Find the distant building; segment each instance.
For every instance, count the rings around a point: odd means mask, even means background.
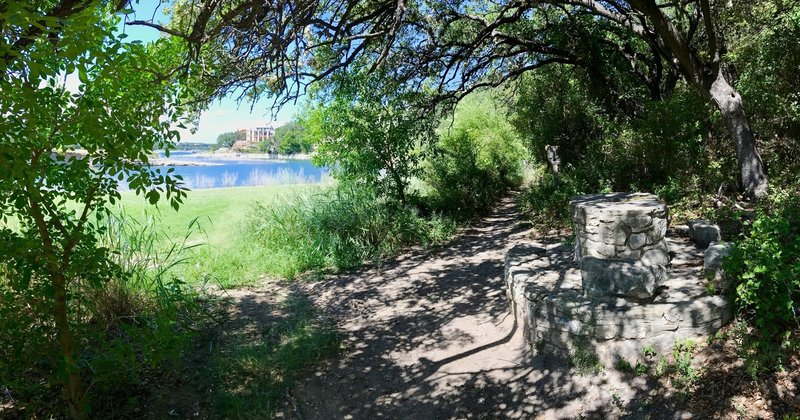
[[[268,126],[257,127],[251,128],[247,131],[245,139],[247,143],[252,145],[260,143],[265,141],[270,140],[274,137],[275,133],[275,128],[273,124],[269,124]]]
[[[275,131],[276,126],[271,123],[266,126],[256,127],[236,130],[236,140],[232,146],[231,149],[235,151],[244,151],[248,149],[255,149],[258,145],[266,142],[270,143],[266,150],[273,154],[277,148],[274,142]]]
[[[249,130],[247,129],[238,129],[240,130],[236,130],[235,135],[236,133],[236,141],[247,141]]]

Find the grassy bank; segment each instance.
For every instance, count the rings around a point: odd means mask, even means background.
[[[151,224],[165,236],[165,243],[182,241],[188,235],[187,244],[195,246],[187,252],[185,262],[175,267],[174,274],[187,283],[209,283],[229,287],[253,284],[267,271],[263,263],[266,259],[262,247],[254,246],[248,239],[247,220],[257,203],[269,204],[318,191],[323,187],[308,185],[279,185],[275,186],[240,187],[192,190],[178,212],[167,206],[152,207],[143,198],[131,193],[123,193],[120,213],[141,224]]]
[[[185,260],[172,269],[172,274],[189,284],[214,284],[227,288],[254,284],[265,276],[291,279],[306,271],[337,271],[356,267],[366,262],[378,262],[411,245],[432,246],[446,241],[455,231],[455,221],[437,215],[421,216],[415,209],[378,196],[369,188],[339,187],[328,185],[283,185],[275,186],[221,188],[192,191],[179,211],[149,206],[142,198],[130,193],[123,195],[120,212],[128,221],[149,226],[163,234],[161,246],[167,248],[174,243],[186,243]]]
[[[143,413],[150,418],[179,415],[215,418],[235,418],[272,417],[285,403],[285,393],[297,376],[322,359],[335,356],[339,348],[339,337],[329,320],[319,316],[310,301],[286,282],[269,282],[261,290],[231,291],[222,298],[214,294],[187,295],[184,304],[194,305],[191,311],[176,317],[174,311],[158,310],[156,315],[177,325],[189,325],[190,329],[164,329],[164,335],[143,343],[170,357],[169,363],[159,363],[159,371],[147,371],[138,376],[120,379],[106,386],[107,392],[91,398],[103,415],[113,412],[123,418]],[[178,212],[168,207],[155,208],[133,193],[123,194],[119,211],[124,229],[113,232],[121,238],[112,243],[120,244],[134,260],[144,259],[150,267],[149,254],[166,254],[155,247],[167,249],[185,241],[189,246],[176,246],[183,263],[170,266],[166,275],[194,285],[204,282],[216,283],[226,288],[256,284],[270,271],[271,249],[253,241],[250,219],[259,205],[275,205],[313,195],[327,187],[318,185],[283,185],[272,186],[220,188],[192,191]],[[129,334],[140,341],[163,329],[148,324]],[[111,373],[125,372],[132,359],[116,360]],[[10,408],[48,412],[49,407],[35,403]],[[146,238],[151,231],[159,234],[158,243],[128,239],[135,236]],[[151,268],[142,275],[155,275]],[[131,353],[124,348],[120,354],[127,356]],[[136,286],[128,282],[126,290]],[[140,296],[152,296],[149,290]]]

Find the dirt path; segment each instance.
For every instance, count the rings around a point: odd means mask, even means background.
[[[510,197],[503,201],[495,212],[470,228],[448,246],[431,253],[412,253],[380,267],[311,284],[307,294],[336,319],[345,336],[346,350],[342,358],[320,367],[294,389],[294,398],[299,417],[314,419],[346,418],[367,419],[378,418],[532,418],[616,417],[622,414],[616,405],[635,397],[643,384],[630,384],[613,370],[582,376],[560,361],[546,356],[532,357],[523,339],[522,329],[508,309],[503,280],[503,259],[506,250],[530,234],[525,227],[517,223],[519,217]]]

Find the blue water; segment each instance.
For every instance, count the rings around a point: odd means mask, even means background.
[[[245,156],[235,160],[196,156],[193,152],[176,151],[170,153],[168,160],[197,162],[214,165],[212,166],[152,166],[164,172],[170,168],[174,168],[173,174],[183,175],[185,185],[192,189],[245,186],[291,184],[304,183],[319,183],[327,171],[323,168],[317,167],[307,160],[273,160],[249,159]]]

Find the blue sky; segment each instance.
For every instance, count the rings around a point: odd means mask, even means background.
[[[272,101],[262,100],[258,102],[251,108],[250,101],[237,104],[234,98],[225,98],[214,103],[200,117],[196,132],[192,134],[189,130],[181,130],[181,142],[203,142],[214,143],[219,134],[239,129],[265,125],[272,119],[269,110]],[[163,12],[165,2],[157,0],[138,0],[133,3],[134,15],[129,16],[128,20],[150,20],[154,15],[156,21],[164,22],[166,18]],[[161,34],[155,29],[142,26],[124,26],[123,30],[128,36],[127,40],[139,40],[146,42],[157,39]],[[277,115],[276,124],[280,125],[291,120],[297,110],[297,106],[290,102]],[[297,104],[303,103],[299,100]]]

